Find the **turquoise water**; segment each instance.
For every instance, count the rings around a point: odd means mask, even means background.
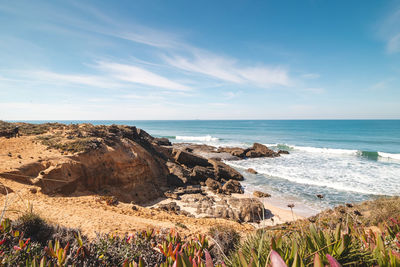
[[[273,198],[268,200],[286,207],[286,203],[294,203],[300,214],[308,215],[324,208],[347,202],[356,202],[384,195],[400,195],[400,120],[293,120],[277,120],[269,121],[248,120],[244,121],[88,121],[94,124],[121,124],[134,125],[145,130],[154,136],[167,137],[173,142],[186,142],[201,143],[219,146],[248,146],[255,142],[259,142],[267,145],[273,149],[287,149],[291,154],[276,158],[251,159],[227,162],[232,166],[243,173],[245,177],[244,186],[247,191],[260,190],[266,191],[272,194]],[[257,175],[249,174],[244,170],[251,167],[258,171]],[[315,194],[324,194],[325,198],[321,202],[316,198]],[[79,123],[84,121],[64,121],[64,123]]]

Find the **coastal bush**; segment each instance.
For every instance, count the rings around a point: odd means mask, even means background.
[[[372,259],[371,252],[365,249],[357,236],[352,235],[351,229],[342,229],[340,223],[334,231],[327,229],[319,229],[315,224],[310,224],[308,228],[292,229],[284,231],[273,232],[268,230],[261,230],[248,238],[238,247],[238,253],[232,257],[233,266],[239,266],[241,262],[241,257],[248,259],[252,259],[253,262],[258,262],[260,266],[265,266],[272,250],[276,251],[283,259],[288,266],[302,266],[313,265],[316,253],[319,259],[324,265],[329,263],[328,255],[332,255],[340,264],[352,264],[356,266],[370,266]]]
[[[266,229],[262,229],[249,236],[245,239],[232,250],[230,242],[235,244],[235,239],[239,239],[238,234],[222,228],[216,227],[210,231],[211,238],[225,241],[226,247],[221,241],[221,248],[232,251],[229,256],[221,260],[215,253],[213,258],[208,251],[213,252],[205,235],[198,235],[197,237],[183,238],[174,230],[164,234],[150,230],[124,236],[112,235],[98,235],[93,240],[89,240],[74,229],[52,226],[35,214],[25,214],[13,223],[7,218],[0,223],[0,266],[146,266],[191,266],[211,267],[216,266],[234,266],[259,267],[270,266],[274,267],[291,266],[339,266],[338,264],[345,266],[400,266],[400,217],[388,219],[375,230],[355,224],[347,227],[337,224],[335,229],[327,228],[316,223],[306,225],[304,220],[287,225]],[[38,230],[49,230],[50,234],[46,235],[49,240],[43,244],[45,235],[38,237]]]
[[[210,249],[210,253],[215,261],[221,263],[226,260],[226,257],[230,255],[235,249],[239,244],[240,240],[240,236],[238,232],[231,228],[223,226],[211,227],[208,234],[216,244]]]

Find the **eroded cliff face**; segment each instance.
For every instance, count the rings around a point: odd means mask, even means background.
[[[35,182],[42,187],[43,193],[48,193],[58,191],[66,194],[76,191],[107,191],[118,197],[121,201],[133,201],[138,203],[142,203],[156,198],[161,196],[162,192],[161,188],[166,186],[166,179],[168,172],[163,163],[163,159],[158,158],[150,153],[140,145],[129,139],[123,139],[119,142],[115,143],[112,147],[104,145],[97,149],[88,152],[75,155],[62,162],[57,161],[55,162],[50,161],[50,166],[41,172]],[[50,180],[57,180],[59,179],[66,180],[65,185],[61,182]]]
[[[163,195],[163,190],[167,185],[168,167],[167,169],[165,155],[157,151],[157,139],[152,137],[142,130],[133,127],[123,126],[84,126],[86,127],[65,126],[61,128],[51,129],[52,132],[41,136],[41,138],[29,136],[16,138],[9,142],[32,142],[37,155],[44,155],[37,157],[30,157],[26,164],[22,163],[10,171],[2,172],[2,176],[20,181],[37,185],[41,187],[42,192],[47,194],[56,192],[64,194],[70,194],[74,192],[85,192],[89,191],[110,193],[123,201],[132,201],[136,203],[143,203]],[[48,141],[45,145],[38,141],[44,139]],[[51,151],[50,155],[45,154]],[[77,143],[81,146],[73,145]],[[84,151],[74,151],[80,149]]]

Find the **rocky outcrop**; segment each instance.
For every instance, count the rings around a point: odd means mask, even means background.
[[[207,167],[211,167],[211,165],[208,161],[208,160],[202,157],[196,155],[192,153],[181,150],[174,150],[173,153],[175,161],[188,167],[192,168],[196,166]]]
[[[222,186],[222,191],[227,194],[237,193],[242,194],[244,192],[242,187],[240,183],[236,180],[232,180],[232,179],[228,181]]]
[[[240,181],[244,180],[244,177],[237,171],[223,162],[216,160],[211,159],[210,158],[209,163],[211,163],[213,167],[216,179],[217,180],[219,181],[232,179]]]
[[[205,181],[205,184],[210,190],[214,192],[221,193],[222,191],[222,187],[221,183],[213,179],[209,178]]]
[[[245,158],[249,158],[270,157],[279,157],[281,153],[282,154],[289,154],[287,153],[289,152],[280,150],[279,152],[276,152],[270,149],[266,146],[262,144],[258,143],[254,143],[252,147],[244,149],[245,148],[233,147],[229,147],[219,148],[218,151],[221,152],[225,152],[229,153],[233,156],[238,157],[243,159]]]
[[[182,196],[183,207],[194,208],[197,215],[208,217],[221,218],[233,220],[240,222],[259,222],[263,218],[267,217],[267,213],[264,208],[263,204],[258,199],[244,198],[237,198],[222,196],[224,197],[219,198],[197,194],[187,195]]]
[[[255,197],[262,198],[268,198],[272,196],[270,194],[259,191],[254,191],[253,194]]]
[[[197,183],[206,181],[209,178],[213,179],[215,178],[214,169],[209,167],[195,166],[192,171],[190,175],[192,182],[197,184]]]

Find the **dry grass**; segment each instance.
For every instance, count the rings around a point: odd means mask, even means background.
[[[359,204],[343,205],[336,207],[336,208],[324,211],[308,219],[311,221],[318,221],[326,225],[334,224],[341,222],[346,223],[355,222],[363,225],[368,227],[369,226],[378,225],[384,222],[389,218],[396,217],[400,215],[400,197],[396,196],[397,197],[383,197],[372,200],[366,201]]]

